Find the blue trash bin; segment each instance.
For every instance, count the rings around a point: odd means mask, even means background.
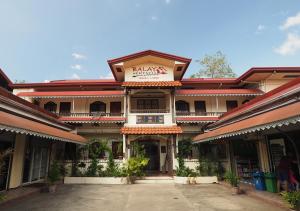
[[[253,175],[254,182],[256,190],[260,190],[262,191],[266,190],[265,182],[264,177],[264,173],[262,172],[255,172]]]

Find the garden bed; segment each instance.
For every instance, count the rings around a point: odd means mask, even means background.
[[[64,184],[128,184],[128,180],[127,177],[64,177]]]

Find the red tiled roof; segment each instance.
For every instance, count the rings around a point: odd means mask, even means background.
[[[260,114],[257,115],[250,118],[235,122],[231,124],[225,125],[223,126],[199,135],[194,138],[194,142],[195,141],[199,142],[217,138],[219,136],[232,134],[238,132],[249,129],[249,130],[256,127],[262,127],[267,125],[271,123],[273,123],[291,118],[296,116],[300,117],[300,102],[296,102],[296,103],[288,105]]]
[[[142,135],[159,134],[177,134],[182,133],[182,131],[181,127],[175,126],[167,126],[163,127],[125,127],[121,128],[121,133],[127,135]]]
[[[62,96],[64,97],[71,96],[75,97],[73,96],[123,96],[124,94],[125,93],[121,90],[115,90],[113,91],[57,91],[45,92],[21,92],[17,94],[18,96],[35,97],[45,97],[49,96],[56,97]]]
[[[262,90],[254,89],[183,89],[179,90],[176,90],[175,94],[178,95],[197,95],[201,96],[210,95],[261,95],[265,92],[260,91]]]
[[[126,120],[125,117],[60,117],[59,120],[66,122],[84,122],[88,121],[93,122],[124,122]]]
[[[122,85],[124,87],[178,87],[182,85],[180,81],[152,81],[150,82],[123,82]]]
[[[201,117],[176,117],[176,121],[183,122],[214,122],[218,120],[220,118],[218,117],[205,116]]]
[[[31,120],[11,114],[1,111],[0,112],[0,128],[2,128],[9,131],[22,133],[35,134],[39,136],[46,137],[51,137],[51,138],[60,140],[65,141],[69,141],[79,143],[86,143],[87,141],[86,139],[78,135],[59,129]]]

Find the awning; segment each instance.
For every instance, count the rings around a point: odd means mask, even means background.
[[[218,117],[209,117],[205,116],[207,117],[176,117],[176,121],[179,123],[209,123],[217,121],[220,118]]]
[[[44,138],[63,141],[76,143],[83,144],[87,143],[86,139],[78,135],[59,129],[31,120],[21,117],[17,116],[1,111],[0,112],[0,130],[11,131],[9,132],[19,133],[23,134],[36,136]]]
[[[194,139],[195,142],[202,142],[214,140],[231,137],[249,133],[273,128],[291,124],[295,124],[300,122],[300,102],[295,102],[297,103],[290,104],[255,116],[242,120],[226,125],[204,133],[197,136]]]
[[[264,94],[265,93],[260,90],[256,89],[183,89],[179,90],[176,90],[175,95],[178,96],[255,96]]]
[[[121,128],[121,133],[127,135],[143,135],[160,134],[177,134],[182,133],[182,131],[181,127],[175,126],[171,126],[167,127],[125,127]]]
[[[181,82],[179,81],[155,81],[141,82],[137,82],[133,81],[131,82],[123,82],[122,85],[124,87],[177,87],[182,86]]]
[[[61,117],[58,119],[64,122],[73,123],[121,123],[125,122],[125,117]]]
[[[70,97],[74,98],[95,97],[99,98],[100,97],[119,97],[124,96],[124,92],[121,90],[115,90],[111,91],[64,91],[38,92],[21,92],[17,94],[17,96],[22,97],[44,98],[62,98]]]

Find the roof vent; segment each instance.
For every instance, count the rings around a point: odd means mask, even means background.
[[[119,67],[117,67],[116,70],[118,72],[122,72],[122,69]]]
[[[179,66],[178,68],[177,66],[177,71],[182,71],[183,67],[184,66]]]

